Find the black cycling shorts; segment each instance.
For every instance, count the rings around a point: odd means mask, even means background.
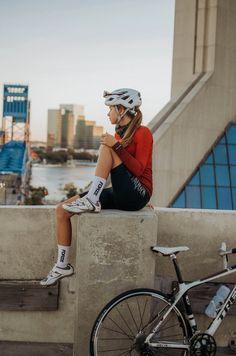
[[[134,211],[142,209],[147,204],[150,199],[150,196],[146,188],[140,182],[137,177],[133,176],[123,164],[121,164],[110,171],[111,176],[112,188],[105,188],[100,195],[101,209],[116,209],[130,211]],[[87,192],[80,195],[81,197],[87,194]]]

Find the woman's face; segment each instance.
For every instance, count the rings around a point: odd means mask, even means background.
[[[111,124],[116,124],[117,120],[117,114],[116,110],[114,106],[109,106],[109,111],[107,115],[109,117]]]

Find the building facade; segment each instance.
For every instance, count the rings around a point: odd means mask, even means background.
[[[59,109],[49,109],[48,112],[48,119],[47,138],[47,146],[50,147],[56,147],[61,145],[61,126],[62,122],[61,117],[61,113]]]
[[[103,127],[101,126],[97,126],[95,121],[91,121],[85,120],[85,117],[80,117],[80,118],[77,122],[76,126],[76,130],[74,143],[74,147],[77,149],[83,148],[88,149],[98,149],[100,145],[100,138],[103,133]]]
[[[234,162],[236,135],[235,129],[236,119],[236,65],[236,44],[234,36],[236,29],[236,2],[232,0],[219,0],[215,1],[207,0],[177,0],[175,8],[175,20],[172,77],[171,99],[167,104],[153,119],[148,126],[152,130],[154,139],[153,173],[154,177],[154,190],[152,200],[154,205],[162,207],[177,207],[223,209],[236,209],[235,194],[235,160]]]
[[[63,148],[88,149],[98,149],[100,144],[100,138],[103,132],[103,126],[97,126],[95,121],[91,121],[85,120],[84,107],[80,105],[70,104],[62,104],[59,109],[52,109],[48,110],[48,118],[47,141],[47,147],[54,148],[59,147]]]

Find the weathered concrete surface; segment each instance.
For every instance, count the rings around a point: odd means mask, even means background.
[[[0,206],[0,279],[21,279],[19,280],[41,279],[47,274],[54,264],[57,254],[55,235],[55,207],[26,207]],[[0,311],[0,340],[28,341],[49,342],[73,342],[74,324],[74,282],[75,276],[61,281],[60,295],[59,300],[59,310],[51,312],[10,312]],[[73,241],[71,251],[71,261],[75,266],[76,229],[74,225]],[[77,217],[73,217],[72,224],[75,225]]]
[[[44,343],[16,342],[10,342],[0,341],[0,350],[1,356],[63,356],[72,356],[73,350],[73,344],[48,344]]]
[[[183,245],[190,247],[190,251],[178,255],[184,278],[188,280],[194,280],[222,269],[222,261],[217,252],[222,241],[226,242],[229,247],[235,247],[236,211],[171,209],[159,208],[154,211],[147,209],[137,212],[103,211],[99,214],[88,214],[72,218],[73,230],[73,241],[71,259],[72,264],[77,265],[76,269],[77,275],[61,281],[59,307],[58,311],[50,312],[0,312],[0,339],[7,341],[20,341],[66,343],[75,343],[75,349],[78,355],[79,345],[83,356],[88,356],[88,342],[93,322],[101,308],[112,298],[125,290],[136,287],[152,287],[154,283],[155,264],[157,274],[167,276],[174,277],[174,270],[167,258],[157,256],[151,253],[150,246],[155,244],[172,246]],[[54,207],[0,207],[0,273],[1,279],[41,279],[51,267],[56,257],[55,226]],[[230,336],[236,329],[236,317],[227,316],[216,336],[219,345],[226,346]],[[209,319],[201,316],[199,325],[202,330],[208,325]],[[234,274],[227,280],[235,281]],[[236,256],[229,259],[234,263]],[[76,241],[78,244],[76,252]]]
[[[85,356],[89,355],[89,340],[92,327],[99,312],[105,304],[120,293],[136,287],[148,287],[152,288],[154,284],[155,264],[155,259],[150,250],[150,246],[155,245],[157,238],[157,220],[154,212],[150,209],[146,208],[138,212],[104,211],[98,215],[92,215],[86,214],[79,217],[78,222],[78,236],[79,236],[77,248],[77,272],[76,311],[75,338],[74,347],[74,356]]]
[[[218,251],[222,242],[226,242],[228,248],[236,247],[236,241],[235,237],[236,229],[236,211],[205,210],[187,209],[173,209],[157,208],[156,212],[158,219],[158,245],[163,246],[187,246],[191,249],[186,252],[182,252],[178,255],[178,259],[184,280],[193,281],[222,270],[223,268],[222,258],[219,256]],[[217,332],[215,336],[218,345],[227,346],[230,336],[235,333],[236,327],[236,317],[228,315],[224,320]],[[175,277],[174,267],[169,258],[157,256],[157,274],[171,277]],[[200,329],[205,330],[212,320],[202,315],[198,317]],[[236,273],[215,281],[222,283],[227,282],[235,282],[236,278]],[[236,263],[236,256],[232,255],[229,260],[232,265]]]

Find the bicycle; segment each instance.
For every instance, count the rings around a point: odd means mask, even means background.
[[[171,294],[165,294],[157,290],[144,288],[127,291],[119,295],[110,301],[103,309],[98,316],[93,327],[90,339],[90,355],[93,356],[133,356],[137,355],[148,356],[165,354],[174,355],[203,355],[210,356],[215,355],[217,346],[213,336],[223,320],[236,298],[236,284],[227,297],[222,305],[218,308],[216,317],[212,321],[203,333],[198,330],[196,322],[188,295],[188,291],[192,288],[230,274],[236,272],[236,265],[228,266],[228,255],[236,252],[236,248],[226,251],[226,243],[222,243],[219,254],[223,259],[223,270],[199,280],[187,283],[183,281],[176,255],[180,252],[189,250],[187,246],[173,247],[151,247],[152,251],[163,256],[169,256],[174,265],[178,283],[177,288],[172,288]]]

